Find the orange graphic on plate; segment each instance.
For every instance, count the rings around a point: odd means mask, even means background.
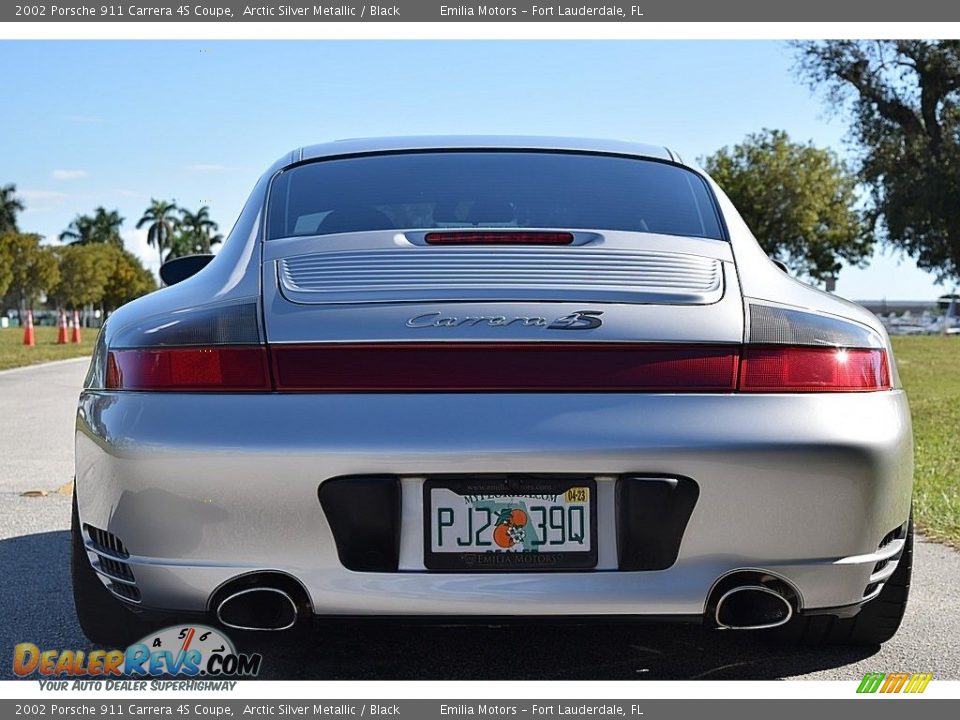
[[[493,535],[494,542],[501,548],[507,549],[523,541],[525,534],[523,527],[527,524],[528,518],[526,512],[518,508],[501,511]]]

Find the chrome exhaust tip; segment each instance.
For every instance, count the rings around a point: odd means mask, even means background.
[[[298,608],[290,595],[280,589],[269,587],[254,587],[238,591],[227,596],[217,607],[216,616],[219,622],[226,627],[238,630],[269,631],[282,631],[294,626],[298,618]]]
[[[790,621],[794,613],[792,604],[781,594],[775,590],[761,585],[746,585],[733,588],[722,595],[716,603],[714,619],[718,628],[736,630],[758,630],[779,627]]]

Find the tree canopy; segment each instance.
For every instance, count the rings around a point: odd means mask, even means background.
[[[23,203],[15,196],[15,185],[0,187],[0,256],[0,300],[4,299],[22,309],[32,308],[35,302],[42,299],[49,304],[77,308],[96,304],[109,311],[157,288],[157,283],[152,273],[146,269],[138,257],[124,248],[121,230],[124,220],[117,210],[108,210],[102,206],[95,208],[92,214],[79,214],[59,237],[61,241],[69,241],[64,245],[44,245],[40,235],[15,231],[17,214],[24,209]],[[155,212],[159,206],[161,223],[178,221],[171,214],[179,209],[173,204],[154,200],[151,207]],[[207,223],[206,228],[217,229],[204,208],[198,219]]]
[[[180,210],[174,201],[159,200],[151,198],[150,205],[135,226],[139,229],[148,226],[147,243],[156,247],[162,265],[164,259],[164,250],[170,251],[174,238],[174,234],[178,227],[180,221],[174,214]]]
[[[815,88],[825,90],[828,102],[837,110],[852,108],[850,134],[859,151],[860,177],[870,189],[871,200],[870,217],[884,233],[885,241],[914,257],[919,267],[934,273],[938,280],[960,280],[960,41],[885,40],[881,41],[834,40],[796,43],[799,73]]]
[[[108,253],[107,246],[90,244],[72,244],[57,249],[58,253],[61,277],[59,282],[52,292],[61,305],[75,308],[98,303],[102,298],[112,270],[106,261]]]
[[[0,234],[0,300],[5,295],[13,278],[12,264],[13,259],[5,240],[6,234],[12,234],[11,230]]]
[[[95,209],[93,216],[79,214],[59,237],[60,241],[69,241],[73,245],[100,244],[107,244],[122,248],[123,244],[120,230],[124,220],[116,210],[107,211],[104,207],[100,206]]]
[[[60,273],[57,258],[51,248],[41,245],[41,237],[36,234],[8,232],[0,236],[0,245],[9,259],[11,276],[9,290],[17,298],[19,309],[31,308],[37,299],[59,283]]]
[[[222,241],[222,236],[217,233],[218,225],[210,216],[209,206],[202,206],[195,211],[179,207],[172,201],[151,199],[151,203],[137,223],[137,228],[148,227],[147,243],[157,248],[161,263],[174,258],[200,253],[207,254],[211,252],[211,247]]]
[[[137,257],[124,249],[110,244],[64,245],[56,249],[61,273],[60,280],[50,293],[60,305],[68,307],[79,307],[87,305],[101,305],[108,310],[112,310],[129,301],[156,289],[156,283],[151,273],[145,269]]]
[[[216,233],[219,225],[211,219],[208,206],[202,206],[194,212],[184,208],[181,209],[180,230],[172,245],[168,259],[193,254],[210,254],[212,245],[222,242],[222,236]]]
[[[807,144],[793,143],[785,132],[776,129],[749,135],[740,145],[723,148],[703,161],[704,167],[728,195],[766,252],[771,256],[784,262],[796,274],[822,280],[838,272],[842,261],[860,265],[871,253],[872,241],[862,215],[856,208],[856,178],[832,152]]]
[[[109,252],[104,260],[109,270],[108,278],[104,286],[103,294],[99,301],[107,310],[112,310],[134,299],[157,289],[156,281],[150,271],[146,269],[138,258],[127,250],[108,246],[103,248]]]

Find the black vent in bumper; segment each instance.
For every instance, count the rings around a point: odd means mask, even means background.
[[[129,565],[106,556],[98,555],[99,568],[103,573],[111,577],[132,582],[135,581],[132,571]]]
[[[869,582],[865,588],[863,595],[863,599],[870,599],[880,591],[891,573],[895,568],[902,554],[902,549],[895,554],[879,561],[873,566]],[[881,552],[896,540],[903,540],[906,536],[909,523],[904,523],[886,534],[881,540],[876,551]]]
[[[130,602],[139,603],[141,599],[141,594],[139,590],[136,586],[122,583],[111,582],[108,586],[112,593]]]
[[[349,570],[373,572],[396,572],[399,564],[401,510],[401,496],[400,481],[396,476],[348,476],[330,479],[322,483],[318,490],[319,501],[332,531],[341,563]]]
[[[616,489],[617,535],[618,565],[620,570],[630,571],[667,569],[676,561],[684,532],[699,495],[699,487],[692,479],[680,477],[623,476],[618,479]]]
[[[113,534],[87,524],[85,528],[96,552],[108,554],[120,558],[128,558],[129,554],[122,542]]]
[[[85,524],[84,529],[89,540],[87,549],[95,554],[96,558],[93,562],[93,568],[103,577],[107,580],[107,586],[110,591],[122,599],[132,602],[139,603],[142,595],[136,585],[136,581],[130,564],[123,561],[131,555],[117,536],[107,531]]]

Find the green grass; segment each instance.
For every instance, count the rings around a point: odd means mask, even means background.
[[[91,355],[98,329],[92,328],[81,328],[82,344],[56,345],[57,327],[35,327],[35,336],[36,346],[23,346],[23,329],[18,327],[10,328],[0,328],[0,370],[51,361]]]
[[[893,338],[894,350],[903,385],[907,392],[912,412],[915,446],[915,481],[914,508],[916,524],[928,537],[960,546],[960,337],[915,336]]]

